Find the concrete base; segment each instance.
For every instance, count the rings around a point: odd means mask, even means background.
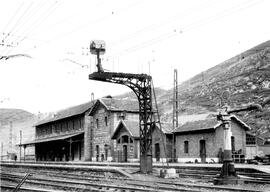
[[[214,181],[214,185],[227,185],[229,184],[233,185],[242,184],[245,182],[238,177],[217,177],[219,178],[215,178]]]
[[[160,172],[160,177],[163,178],[177,178],[180,176],[176,173],[176,169],[172,168],[168,169],[161,169]]]

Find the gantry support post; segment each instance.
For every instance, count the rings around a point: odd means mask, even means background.
[[[153,124],[152,117],[153,113],[152,112],[152,94],[151,85],[152,77],[148,75],[144,74],[117,73],[109,72],[104,72],[98,71],[100,72],[95,72],[89,75],[89,80],[94,80],[113,83],[125,85],[132,89],[132,90],[136,95],[138,99],[139,103],[139,118],[140,140],[140,169],[141,173],[148,173],[152,172],[152,128]]]

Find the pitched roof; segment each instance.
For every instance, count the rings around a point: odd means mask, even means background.
[[[176,131],[173,132],[177,133],[190,132],[206,130],[214,130],[221,125],[221,122],[217,121],[217,119],[215,118],[209,118],[207,119],[187,122],[177,128]],[[251,130],[251,128],[238,117],[234,115],[231,115],[231,120],[234,120],[240,124],[247,130]]]
[[[173,127],[171,123],[165,122],[166,123],[161,123],[161,128],[163,133],[168,134],[172,134],[173,132]],[[160,127],[159,123],[155,125],[157,126],[156,127],[159,129],[160,129]]]
[[[34,125],[37,126],[51,122],[52,122],[66,118],[85,113],[86,111],[95,106],[99,103],[102,103],[108,110],[115,111],[117,111],[138,112],[139,110],[138,101],[136,100],[119,99],[109,98],[101,98],[103,99],[99,99],[71,107],[61,110],[55,113],[53,117],[50,117],[42,120],[38,122],[38,123]]]
[[[70,117],[81,114],[85,113],[85,112],[93,106],[94,102],[90,101],[90,102],[85,103],[75,106],[61,110],[55,113],[53,117],[50,117],[40,121],[36,124],[34,125],[37,126],[51,122],[53,122],[62,119]]]
[[[251,129],[251,127],[245,123],[245,122],[235,115],[231,115],[231,119],[234,119],[235,120],[245,128],[246,130],[250,131]]]
[[[130,99],[124,99],[106,98],[100,98],[102,99],[98,99],[110,110],[115,111],[127,111],[138,112],[139,110],[139,105],[138,100]]]
[[[130,136],[137,138],[138,138],[140,137],[139,132],[139,122],[137,121],[131,121],[125,120],[121,120],[118,124],[111,138],[114,139],[116,139],[116,137],[121,128],[123,128],[123,127],[129,132]]]
[[[175,133],[186,132],[191,132],[195,131],[206,130],[213,129],[213,130],[221,124],[215,119],[211,118],[212,119],[207,119],[203,120],[193,121],[187,122],[180,126],[174,131]]]
[[[82,131],[80,131],[78,132],[69,133],[64,135],[58,135],[54,136],[47,138],[49,137],[44,138],[36,139],[33,141],[23,143],[18,145],[18,146],[29,145],[33,145],[39,143],[49,142],[52,141],[63,140],[74,137],[85,133]]]
[[[90,114],[94,113],[97,108],[100,104],[104,106],[107,110],[112,111],[118,111],[135,112],[139,112],[139,105],[137,100],[129,99],[124,99],[106,98],[102,98],[97,100],[96,101],[92,109],[91,110]]]

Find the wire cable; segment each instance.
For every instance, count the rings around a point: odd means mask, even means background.
[[[200,19],[200,20],[187,25],[183,27],[179,30],[180,29],[174,29],[170,32],[168,32],[158,36],[158,37],[150,39],[134,46],[130,47],[118,52],[110,55],[105,58],[109,59],[117,55],[121,55],[130,53],[149,46],[155,44],[160,43],[164,40],[170,39],[171,38],[177,35],[181,34],[185,32],[190,31],[200,26],[202,26],[221,18],[233,13],[237,11],[245,9],[255,5],[263,1],[264,0],[258,0],[260,1],[255,1],[255,2],[249,5],[247,5],[243,7],[240,6],[243,4],[238,4],[237,6],[231,7],[223,11],[217,15],[208,17],[204,19]],[[251,2],[255,0],[250,0],[246,2]]]
[[[12,49],[8,51],[8,54],[15,50],[25,39],[27,39],[28,36],[39,26],[56,10],[59,5],[59,4],[57,5],[58,2],[57,1],[50,6],[43,12],[46,13],[42,15],[42,17],[37,18],[32,24],[30,28],[25,30],[23,33],[22,37],[17,39],[18,43],[18,45]]]
[[[32,1],[30,5],[28,5],[28,6],[24,12],[23,11],[22,17],[21,15],[15,24],[11,29],[6,35],[3,40],[5,41],[8,37],[10,33],[11,34],[12,34],[14,29],[16,29],[16,28],[21,21],[23,18],[24,20],[24,17],[30,9],[32,7],[33,3]]]

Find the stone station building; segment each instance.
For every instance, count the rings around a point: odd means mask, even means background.
[[[138,120],[138,105],[137,101],[123,100],[115,99],[111,97],[106,97],[62,110],[56,113],[51,117],[38,122],[35,126],[36,137],[34,141],[21,144],[24,147],[35,146],[35,159],[38,161],[114,161],[117,156],[113,153],[116,147],[115,143],[111,138],[113,132],[118,124],[121,120]]]
[[[200,162],[204,163],[206,162],[213,163],[222,162],[222,153],[224,146],[224,132],[220,122],[217,121],[216,118],[208,118],[203,120],[188,122],[178,127],[174,134],[176,139],[176,156],[178,162]],[[232,135],[231,139],[233,158],[234,162],[244,162],[246,155],[246,133],[252,129],[241,120],[237,117],[233,115],[231,118],[231,127]]]

